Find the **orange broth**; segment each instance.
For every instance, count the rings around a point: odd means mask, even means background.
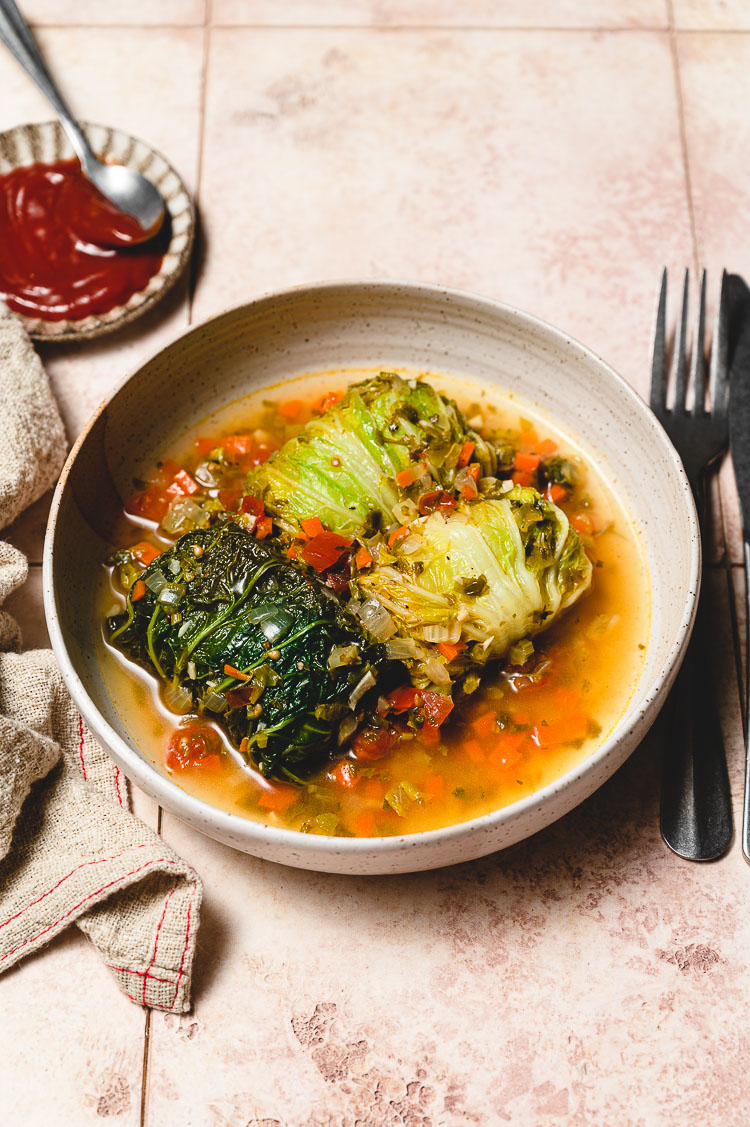
[[[265,780],[231,745],[218,724],[204,716],[199,725],[210,732],[210,753],[181,767],[173,737],[196,720],[170,712],[157,681],[101,638],[100,659],[105,681],[123,722],[144,755],[184,790],[226,811],[264,823],[307,832],[368,837],[418,832],[461,822],[508,805],[546,786],[592,753],[609,734],[625,710],[640,674],[648,635],[650,606],[646,567],[636,531],[616,496],[581,447],[531,408],[468,381],[426,374],[431,384],[456,400],[474,426],[514,431],[520,449],[531,452],[543,443],[577,462],[580,479],[569,499],[559,502],[582,535],[595,566],[590,590],[548,630],[533,639],[538,662],[549,664],[536,682],[520,667],[488,666],[479,688],[439,727],[412,734],[375,760],[345,744],[340,759],[327,763],[302,786]],[[168,483],[183,469],[189,472],[218,444],[236,446],[238,482],[249,467],[296,434],[315,408],[325,407],[325,396],[378,371],[358,369],[299,378],[235,402],[192,429],[168,450],[157,467],[144,467],[140,517],[122,513],[113,548],[144,542],[162,551],[172,542],[157,530]],[[126,605],[110,568],[103,568],[97,604],[100,622]]]

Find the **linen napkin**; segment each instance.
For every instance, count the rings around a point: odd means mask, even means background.
[[[138,1004],[181,1013],[190,1008],[191,975],[202,891],[201,878],[150,829],[129,812],[126,783],[118,769],[93,739],[68,694],[50,650],[22,652],[19,626],[7,612],[0,609],[0,973],[47,942],[73,921],[94,942],[124,993]],[[0,302],[0,528],[4,528],[55,482],[65,455],[65,432],[43,368],[20,321]],[[26,578],[28,566],[22,552],[0,540],[0,605]]]

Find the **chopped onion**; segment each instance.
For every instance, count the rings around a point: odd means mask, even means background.
[[[192,695],[190,691],[178,684],[166,683],[163,690],[163,696],[168,708],[177,713],[184,714],[192,710]]]
[[[359,721],[355,715],[348,715],[342,721],[338,729],[337,742],[339,746],[345,743],[357,729]]]
[[[469,473],[468,467],[464,467],[456,473],[454,484],[456,489],[463,492],[464,489],[468,489],[472,497],[477,494],[477,485],[473,475]]]
[[[510,479],[505,479],[500,484],[501,492],[505,493],[510,492],[514,487],[514,482]]]
[[[214,473],[215,462],[205,461],[199,464],[193,472],[193,476],[197,482],[205,487],[215,487],[220,483]]]
[[[145,580],[145,586],[155,594],[158,595],[167,584],[168,581],[161,571],[155,569]]]
[[[195,501],[188,497],[183,497],[174,502],[161,522],[162,528],[170,534],[177,534],[196,527],[205,527],[208,523],[208,514]]]
[[[393,510],[394,515],[401,525],[407,524],[419,515],[419,511],[417,506],[414,501],[407,499],[394,505]]]
[[[425,675],[429,677],[434,684],[450,684],[451,678],[444,664],[438,658],[431,658],[423,664],[423,668]]]
[[[386,642],[385,649],[387,657],[393,660],[403,660],[417,657],[418,652],[416,644],[412,638],[396,638]]]
[[[401,552],[405,554],[412,554],[424,546],[424,538],[416,534],[411,534],[398,543],[398,547]]]
[[[376,599],[370,598],[359,607],[357,614],[365,627],[376,641],[385,641],[396,632],[396,626],[392,617]]]
[[[433,643],[454,643],[460,640],[461,632],[461,624],[454,618],[449,625],[429,625],[424,627],[422,631],[422,635],[425,641]]]
[[[351,644],[346,646],[334,646],[331,651],[328,660],[328,669],[334,669],[344,666],[357,664],[361,662],[361,655],[356,645]]]
[[[267,605],[259,607],[248,616],[248,620],[252,623],[258,625],[266,640],[272,643],[278,641],[288,633],[293,623],[293,618],[281,607]]]
[[[368,670],[363,676],[357,684],[350,695],[349,700],[350,707],[354,709],[359,701],[366,692],[376,684],[376,679],[372,671]]]
[[[193,680],[197,678],[197,670],[195,662],[191,659],[187,664],[187,673],[189,678]]]
[[[204,700],[204,707],[213,712],[223,712],[226,708],[226,701],[224,697],[212,690],[206,697]]]
[[[171,574],[176,575],[181,571],[181,565],[177,559],[172,558],[167,561],[167,567]]]
[[[448,523],[454,523],[469,524],[469,518],[467,514],[462,512],[454,512],[448,519]]]
[[[159,603],[164,606],[173,607],[177,605],[181,600],[185,593],[185,586],[181,584],[171,584],[167,583],[161,589],[157,597]]]

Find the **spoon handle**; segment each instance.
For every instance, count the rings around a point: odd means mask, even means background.
[[[56,110],[62,125],[81,163],[85,169],[90,161],[95,159],[88,143],[78,123],[73,116],[47,69],[29,28],[13,0],[0,0],[0,39],[37,84]]]

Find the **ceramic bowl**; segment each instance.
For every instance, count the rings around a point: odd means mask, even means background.
[[[180,177],[162,155],[141,141],[117,129],[83,122],[83,130],[95,154],[105,161],[126,166],[141,172],[160,189],[171,223],[171,239],[158,272],[151,277],[144,288],[132,295],[126,303],[116,306],[104,313],[76,320],[51,321],[38,318],[21,316],[32,339],[50,341],[77,341],[101,337],[127,324],[147,311],[170,290],[183,272],[189,260],[194,240],[195,214],[193,203]],[[0,133],[0,175],[33,163],[48,164],[74,157],[72,146],[58,121],[23,125]]]
[[[281,863],[329,872],[371,874],[422,870],[476,858],[515,843],[561,817],[597,789],[630,755],[655,719],[675,675],[690,631],[700,571],[699,540],[692,497],[678,456],[645,404],[621,378],[582,345],[532,316],[479,297],[426,285],[384,282],[344,282],[299,288],[262,298],[211,319],[170,344],[128,378],[90,421],[68,458],[53,500],[44,553],[45,606],[52,644],[70,692],[87,723],[123,771],[161,805],[197,829],[236,848]],[[327,838],[263,825],[227,813],[193,797],[155,769],[140,752],[111,702],[95,657],[92,591],[106,548],[99,513],[115,509],[140,467],[155,461],[162,446],[215,409],[253,389],[304,373],[377,364],[456,374],[514,393],[584,442],[631,513],[641,537],[650,574],[652,614],[644,667],[624,716],[595,753],[545,789],[496,812],[440,830],[380,839]]]

